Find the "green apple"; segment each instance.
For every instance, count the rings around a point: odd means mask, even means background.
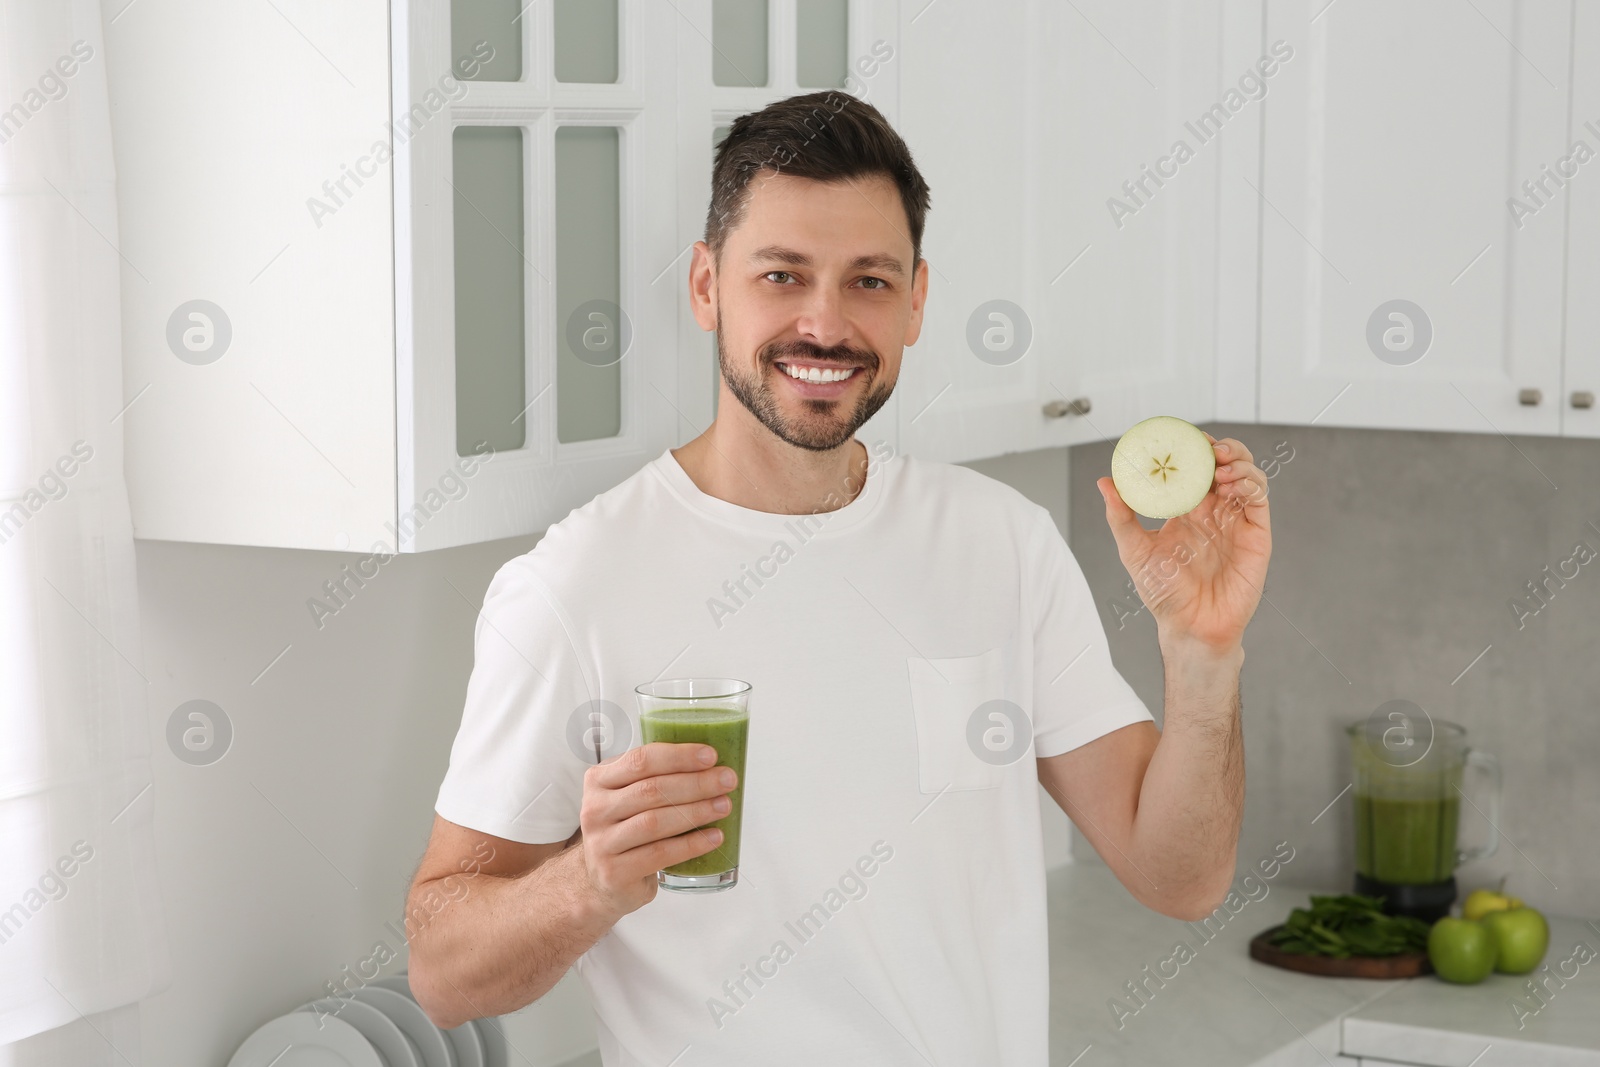
[[[1429,960],[1440,978],[1454,983],[1471,984],[1483,981],[1494,969],[1497,958],[1497,944],[1486,923],[1476,920],[1445,917],[1436,921],[1430,930],[1427,944]]]
[[[1482,888],[1471,891],[1465,899],[1462,906],[1462,916],[1467,919],[1478,920],[1493,911],[1522,907],[1522,900],[1489,889]]]
[[[1176,417],[1156,416],[1137,423],[1119,439],[1111,458],[1111,475],[1118,494],[1132,511],[1149,518],[1165,519],[1187,514],[1204,500],[1214,481],[1216,462],[1214,446],[1201,429]]]
[[[1493,911],[1483,917],[1482,924],[1489,929],[1497,947],[1496,971],[1508,974],[1528,974],[1537,968],[1545,956],[1549,941],[1548,923],[1540,912],[1527,906]]]

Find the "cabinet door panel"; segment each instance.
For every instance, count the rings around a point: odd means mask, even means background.
[[[1573,156],[1571,163],[1552,162],[1552,169],[1562,171],[1570,182],[1565,195],[1569,197],[1565,345],[1566,364],[1562,395],[1557,399],[1561,406],[1565,436],[1600,437],[1600,406],[1576,407],[1573,403],[1574,394],[1600,395],[1600,8],[1593,4],[1578,4],[1574,13],[1574,35],[1572,57],[1573,99],[1569,153]],[[1581,141],[1588,151],[1571,151]]]
[[[1212,410],[1213,322],[1217,151],[1202,147],[1171,180],[1131,203],[1123,186],[1169,151],[1186,117],[1216,101],[1219,13],[1217,2],[1135,6],[1089,2],[937,7],[907,14],[901,126],[934,190],[925,249],[933,268],[924,333],[902,369],[902,437],[917,454],[953,462],[1119,435],[1134,420],[1158,413],[1205,420]],[[1083,397],[1092,403],[1088,415],[1047,418],[1045,404]],[[1113,197],[1134,208],[1132,216],[1111,211]],[[1005,350],[1026,336],[1027,351]]]
[[[1267,422],[1489,432],[1555,433],[1558,427],[1563,219],[1558,205],[1516,219],[1507,201],[1564,152],[1569,4],[1512,0],[1466,5],[1440,0],[1395,4],[1347,0],[1331,8],[1275,1],[1268,6],[1268,38],[1288,40],[1296,52],[1266,102],[1265,148],[1261,181],[1261,418]],[[1523,389],[1539,389],[1542,403],[1519,403]]]
[[[1194,120],[1213,106],[1241,71],[1220,69],[1222,5],[1214,0],[1168,0],[1153,4],[1041,4],[1033,130],[1037,145],[1029,236],[1041,373],[1031,417],[1040,428],[1037,448],[1119,437],[1132,423],[1158,414],[1201,422],[1213,417],[1217,272],[1217,177],[1223,149],[1232,142],[1254,140],[1260,104],[1246,101],[1203,140],[1192,131]],[[1092,403],[1087,415],[1042,419],[1043,403],[1083,397]]]
[[[1031,326],[1003,307],[982,315],[979,306],[1002,299],[1032,318],[1028,267],[1025,258],[1030,137],[1026,48],[1032,4],[912,4],[901,5],[900,129],[932,191],[922,250],[929,264],[928,292],[921,337],[905,351],[895,394],[900,398],[900,438],[906,450],[928,459],[959,461],[1032,448],[1037,438],[1038,345],[1035,338],[1012,363],[998,346],[1021,345]],[[977,337],[990,336],[995,362],[984,362],[968,344],[968,326],[977,314]]]
[[[387,138],[388,10],[383,2],[244,7],[194,0],[170,0],[144,18],[126,17],[112,28],[108,77],[118,186],[126,411],[122,418],[134,535],[143,538],[318,549],[366,548],[395,512],[391,225],[393,207],[385,157],[374,156],[374,143]]]
[[[430,92],[452,68],[449,0],[410,0],[396,5],[394,109],[401,116],[422,100],[437,112],[396,147],[396,284],[399,450],[397,537],[402,551],[429,549],[539,531],[633,473],[672,442],[677,365],[671,344],[680,294],[654,282],[678,254],[671,173],[675,162],[675,54],[652,43],[672,39],[676,15],[670,5],[620,0],[616,35],[604,19],[563,26],[563,32],[597,32],[618,49],[618,75],[609,83],[577,83],[560,78],[600,68],[598,63],[558,71],[552,52],[556,15],[549,3],[523,9],[521,78],[501,81],[490,76],[461,82],[453,95]],[[458,254],[477,246],[456,242],[458,224],[480,234],[485,249],[516,252],[522,263],[526,361],[516,402],[493,405],[496,418],[520,425],[521,447],[481,449],[487,459],[462,455],[456,424],[457,338],[480,335],[457,302]],[[516,126],[523,140],[522,234],[500,232],[513,213],[477,204],[462,189],[485,185],[481,177],[452,173],[454,130]]]

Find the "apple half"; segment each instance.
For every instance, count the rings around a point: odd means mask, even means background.
[[[1212,487],[1216,464],[1213,444],[1200,429],[1185,420],[1159,415],[1137,423],[1122,436],[1115,447],[1111,462],[1113,483],[1122,499],[1133,511],[1148,518],[1165,519],[1186,514],[1200,504]]]

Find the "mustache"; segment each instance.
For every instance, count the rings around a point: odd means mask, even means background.
[[[769,364],[794,359],[803,359],[810,362],[833,364],[844,367],[859,367],[876,370],[878,363],[877,355],[869,351],[858,351],[847,347],[823,348],[803,342],[790,342],[764,351],[765,362]]]

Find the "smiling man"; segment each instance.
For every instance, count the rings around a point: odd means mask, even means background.
[[[1271,550],[1263,476],[1240,441],[1213,441],[1219,463],[1212,491],[1195,511],[1148,532],[1102,477],[1107,519],[1129,573],[1171,575],[1140,590],[1155,620],[1166,671],[1163,730],[1116,670],[1085,578],[1046,510],[966,467],[920,461],[854,435],[887,400],[922,326],[929,272],[920,250],[930,192],[901,139],[873,107],[838,92],[787,99],[738,119],[717,151],[705,239],[694,246],[688,297],[701,328],[715,330],[721,367],[720,408],[706,431],[573,512],[494,576],[476,627],[475,662],[428,849],[412,884],[410,982],[426,1012],[442,1027],[526,1006],[574,968],[591,994],[605,1067],[837,1063],[1043,1067],[1048,1057],[1048,970],[1039,784],[1045,786],[1132,895],[1161,914],[1194,920],[1218,906],[1232,879],[1244,788],[1238,693],[1244,628],[1255,610]],[[678,676],[740,677],[753,685],[738,886],[721,893],[658,892],[657,870],[713,850],[734,777],[703,744],[633,744],[633,688],[642,682]]]

